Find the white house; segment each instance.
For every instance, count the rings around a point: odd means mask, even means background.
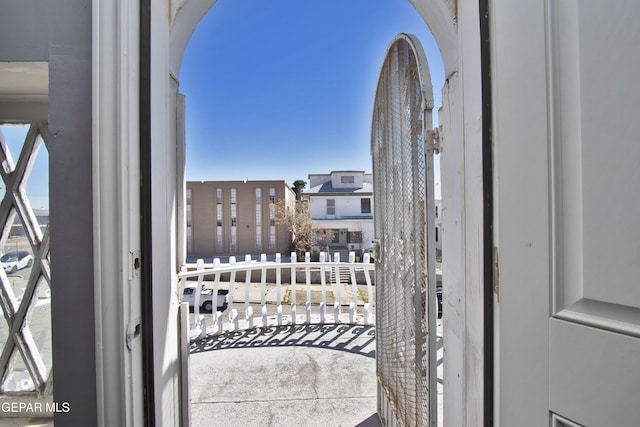
[[[308,174],[310,188],[303,193],[303,197],[308,201],[312,219],[323,228],[335,231],[333,241],[328,245],[334,250],[344,249],[353,250],[365,250],[371,248],[374,237],[373,206],[373,175],[362,171],[333,171],[328,174]]]

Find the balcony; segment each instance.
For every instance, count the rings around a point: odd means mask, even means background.
[[[374,266],[366,255],[363,263],[354,262],[355,255],[351,252],[348,262],[340,262],[339,254],[332,262],[322,252],[320,262],[311,262],[309,255],[304,262],[298,262],[293,253],[291,262],[283,262],[279,256],[271,262],[263,255],[259,261],[247,256],[242,263],[230,257],[228,264],[215,261],[207,266],[202,261],[186,266],[180,274],[180,289],[195,280],[197,290],[211,290],[214,302],[219,292],[227,296],[227,306],[222,310],[211,313],[200,311],[200,301],[195,302],[190,313],[183,302],[183,320],[188,318],[190,415],[192,426],[222,422],[228,426],[243,426],[250,424],[273,426],[282,425],[324,426],[329,425],[382,426],[378,413],[381,404],[376,369],[375,285]],[[438,324],[437,354],[438,358],[438,404],[440,414],[442,410],[442,330]]]

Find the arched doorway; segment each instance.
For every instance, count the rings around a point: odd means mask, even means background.
[[[451,194],[457,194],[457,200],[450,199],[447,207],[450,223],[448,228],[449,250],[456,247],[447,268],[452,271],[451,297],[448,303],[455,308],[447,322],[449,328],[459,330],[464,329],[466,324],[474,322],[478,324],[482,322],[482,299],[467,281],[464,276],[473,277],[474,285],[481,288],[482,266],[481,251],[474,253],[475,249],[471,250],[471,258],[476,257],[476,261],[470,261],[460,254],[460,248],[469,237],[463,234],[463,222],[472,221],[472,228],[481,227],[482,221],[480,208],[473,215],[463,212],[465,183],[462,175],[454,171],[470,170],[481,171],[481,164],[468,161],[466,166],[464,160],[464,133],[455,125],[462,115],[462,93],[460,83],[461,76],[458,64],[458,30],[455,21],[460,18],[452,10],[452,6],[446,2],[412,2],[415,7],[429,25],[440,47],[444,59],[447,78],[443,93],[447,100],[447,104],[442,113],[444,126],[451,126],[445,136],[450,148],[443,162],[449,172],[446,184]],[[465,369],[466,362],[463,349],[477,347],[477,353],[482,353],[482,335],[475,334],[466,338],[465,333],[453,335],[447,347],[457,354],[450,365],[451,381],[447,386],[452,397],[452,406],[459,405],[449,418],[453,423],[458,417],[470,415],[458,415],[460,402],[470,400],[482,401],[482,368]],[[173,19],[170,46],[170,71],[179,106],[183,101],[178,93],[177,84],[184,50],[195,27],[214,2],[203,5],[185,1],[181,6],[172,10]],[[478,385],[477,394],[473,398],[470,389],[465,389],[466,375]],[[468,413],[477,418],[483,412],[482,403],[469,406]],[[471,38],[477,36],[472,29],[463,36]],[[480,117],[479,108],[468,108]],[[471,8],[466,11],[470,16],[477,11]],[[481,182],[475,182],[476,190],[481,187]],[[460,7],[456,12],[464,11],[465,7]],[[479,78],[479,65],[475,77]],[[468,305],[463,304],[464,300],[471,301]],[[472,138],[480,139],[479,133]],[[183,148],[183,141],[177,145]],[[474,199],[472,204],[481,202]],[[467,307],[472,308],[466,314]]]

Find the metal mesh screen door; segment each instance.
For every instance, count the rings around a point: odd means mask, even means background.
[[[414,36],[401,34],[395,38],[389,47],[380,73],[374,105],[371,143],[373,162],[375,209],[375,233],[380,245],[376,268],[377,379],[379,413],[385,425],[436,426],[437,416],[436,367],[435,260],[435,215],[432,141],[430,137],[433,102],[431,82],[425,55],[419,42]]]

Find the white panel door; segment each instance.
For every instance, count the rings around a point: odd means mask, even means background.
[[[496,235],[499,269],[499,294],[496,298],[496,417],[500,425],[607,426],[640,426],[640,24],[640,3],[636,0],[520,0],[494,0],[492,6],[492,62]]]

